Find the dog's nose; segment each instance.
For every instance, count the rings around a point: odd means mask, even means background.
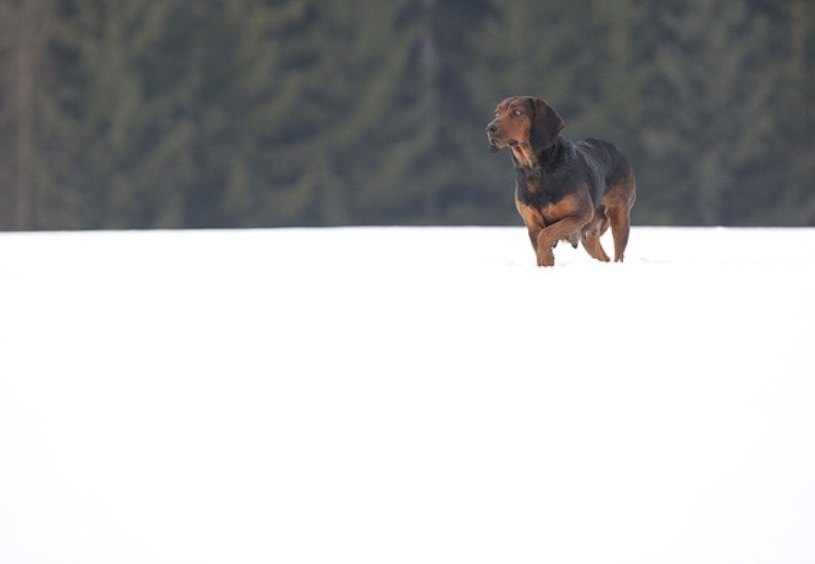
[[[494,124],[491,123],[486,126],[486,131],[491,134],[495,134],[498,130],[498,126]]]

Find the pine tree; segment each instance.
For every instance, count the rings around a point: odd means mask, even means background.
[[[305,31],[312,44],[319,46],[302,79],[302,93],[288,116],[280,116],[282,151],[276,160],[294,163],[296,174],[285,191],[273,191],[271,203],[277,208],[297,202],[304,207],[301,220],[308,224],[343,224],[364,221],[371,209],[377,210],[389,187],[386,182],[372,188],[370,180],[380,174],[387,160],[384,154],[387,132],[399,128],[400,110],[398,102],[409,46],[410,34],[399,30],[398,21],[406,1],[370,4],[362,11],[357,0],[338,0],[334,2],[315,5],[313,22]]]
[[[752,191],[763,187],[736,185],[734,178],[767,148],[773,117],[768,110],[776,76],[771,68],[761,65],[767,23],[763,18],[751,17],[744,3],[725,0],[690,0],[679,13],[669,15],[665,20],[669,36],[658,49],[657,58],[665,89],[660,103],[664,110],[662,128],[650,130],[646,141],[652,154],[669,173],[663,189],[674,199],[663,201],[662,206],[675,208],[674,218],[693,223],[712,225],[735,221],[730,214],[731,200],[757,197]]]
[[[777,140],[783,143],[777,149],[778,156],[776,162],[781,163],[782,170],[777,173],[780,180],[775,188],[783,193],[778,203],[778,210],[772,220],[795,225],[815,225],[815,191],[811,190],[815,182],[815,161],[812,156],[815,145],[815,111],[812,104],[815,99],[815,67],[813,63],[815,38],[815,9],[805,0],[795,0],[785,3],[779,27],[780,34],[786,41],[785,48],[780,49],[783,59],[780,66],[784,84],[776,97],[784,106],[779,110],[782,117],[780,125],[783,135],[779,135]]]
[[[149,80],[153,67],[164,58],[158,47],[173,4],[163,0],[136,0],[120,6],[97,0],[76,0],[65,5],[54,48],[59,58],[57,85],[45,108],[51,162],[45,173],[41,209],[51,227],[114,228],[155,226],[171,201],[175,183],[184,173],[182,149],[191,127],[183,120],[171,121],[171,106],[162,96],[164,92],[152,89]]]
[[[0,183],[4,187],[0,192],[0,204],[14,210],[12,221],[6,220],[17,229],[30,229],[36,226],[37,173],[38,165],[41,160],[38,111],[44,79],[43,73],[45,50],[51,30],[50,25],[52,0],[21,0],[15,3],[0,2],[0,63],[0,83],[3,87],[0,96],[0,133],[5,143],[0,138],[0,148],[9,158],[0,159],[0,166],[6,173],[0,172]]]
[[[472,121],[474,103],[467,84],[465,70],[472,63],[473,51],[464,30],[477,29],[489,8],[486,2],[465,2],[450,0],[403,1],[403,8],[390,28],[390,57],[380,59],[385,63],[380,81],[392,92],[383,122],[373,129],[371,138],[383,153],[375,161],[374,175],[360,174],[362,209],[369,209],[378,216],[377,222],[408,223],[473,222],[482,195],[474,188],[479,185],[478,167],[472,166],[472,156],[468,149],[470,139],[480,138],[483,127]]]
[[[224,225],[253,226],[294,222],[302,217],[308,198],[286,198],[292,194],[283,195],[282,202],[271,202],[278,196],[289,191],[288,182],[292,163],[276,156],[280,149],[294,136],[287,121],[295,119],[302,94],[305,70],[309,68],[308,60],[313,60],[316,47],[303,41],[308,25],[313,18],[311,3],[298,0],[259,3],[251,1],[237,0],[226,6],[226,16],[223,20],[232,46],[230,65],[234,74],[224,85],[223,98],[219,102],[230,115],[229,128],[234,142],[229,144],[229,152],[223,164],[226,170],[225,182],[221,206]]]
[[[15,219],[13,211],[15,204],[14,189],[14,159],[15,143],[14,126],[15,122],[13,100],[9,94],[14,83],[13,72],[14,74],[13,51],[15,43],[13,39],[16,20],[15,4],[10,0],[0,0],[0,230],[15,228]]]
[[[314,19],[312,2],[305,0],[286,0],[260,3],[246,0],[230,0],[196,6],[196,21],[187,28],[188,44],[195,46],[186,54],[187,72],[191,85],[187,104],[196,131],[190,146],[195,179],[186,192],[186,214],[189,226],[253,226],[297,224],[307,216],[310,199],[308,189],[300,184],[299,154],[293,148],[302,146],[301,137],[308,135],[298,128],[301,118],[304,81],[312,67],[319,44],[308,35]]]

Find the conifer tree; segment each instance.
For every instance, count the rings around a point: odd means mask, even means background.
[[[171,121],[170,106],[162,96],[164,92],[150,84],[153,67],[165,60],[166,54],[159,52],[158,44],[174,3],[162,0],[137,0],[120,5],[98,0],[76,0],[65,4],[54,48],[65,63],[58,68],[57,86],[44,107],[51,159],[44,179],[41,212],[52,227],[115,228],[156,226],[171,197],[173,186],[183,168],[179,151],[190,132],[190,126],[183,120]]]
[[[478,28],[489,7],[485,2],[462,2],[458,0],[402,1],[403,7],[391,28],[391,40],[385,39],[385,48],[391,51],[381,79],[393,93],[383,122],[371,132],[379,147],[387,150],[377,159],[373,175],[361,175],[361,206],[379,215],[378,222],[415,223],[472,222],[480,197],[477,188],[483,186],[468,148],[481,137],[482,126],[473,121],[474,105],[466,80],[465,70],[472,61],[473,53],[464,30]]]
[[[14,4],[8,0],[1,0],[0,5],[0,230],[14,228],[15,220],[13,210],[15,203],[14,192],[12,188],[14,184],[14,160],[13,155],[15,150],[14,133],[14,118],[13,101],[9,93],[14,82],[12,75],[14,68],[12,52],[15,44],[13,38],[15,18]]]
[[[44,81],[44,63],[45,51],[51,31],[50,25],[52,6],[51,0],[21,0],[17,2],[0,2],[0,92],[0,149],[4,155],[0,160],[0,205],[14,212],[5,215],[9,224],[17,229],[30,229],[36,227],[37,171],[41,157],[40,124],[38,108]]]
[[[780,180],[774,188],[783,194],[774,202],[778,208],[769,221],[788,223],[794,225],[815,225],[815,192],[812,188],[815,183],[815,161],[812,157],[812,152],[815,147],[815,111],[813,102],[815,94],[815,9],[811,3],[804,0],[794,0],[785,4],[778,31],[783,39],[784,47],[779,50],[783,59],[781,70],[783,79],[780,90],[774,98],[781,102],[779,126],[783,134],[777,136],[775,150],[779,156],[775,161],[780,164],[781,170],[774,170]],[[765,182],[774,182],[771,177]]]
[[[657,59],[666,89],[662,93],[662,127],[651,129],[647,140],[651,153],[669,173],[664,189],[674,199],[663,201],[663,206],[689,210],[684,214],[693,223],[711,225],[732,222],[730,201],[758,196],[750,191],[765,189],[754,185],[739,185],[733,180],[752,160],[760,157],[767,147],[773,119],[770,100],[777,77],[770,67],[763,64],[762,55],[767,51],[765,43],[767,20],[749,14],[745,2],[722,0],[691,0],[682,4],[682,9],[665,20],[669,36],[658,48]]]
[[[298,97],[290,111],[277,119],[280,126],[279,145],[282,150],[275,159],[279,167],[285,163],[290,171],[288,185],[272,190],[270,204],[282,212],[295,205],[301,206],[300,221],[308,224],[343,224],[365,221],[366,210],[375,209],[390,187],[385,181],[371,189],[369,181],[380,173],[385,162],[386,132],[396,129],[403,114],[398,102],[406,61],[409,51],[410,34],[399,30],[398,21],[406,0],[369,4],[362,11],[357,0],[339,0],[315,5],[311,24],[303,30],[303,37],[319,48],[309,53]],[[277,212],[283,222],[288,219]],[[278,175],[284,183],[287,177]]]
[[[303,117],[303,88],[319,49],[317,40],[309,35],[314,18],[313,2],[306,0],[285,0],[261,3],[248,0],[232,0],[199,7],[201,22],[190,38],[196,46],[190,75],[199,77],[191,95],[191,106],[196,115],[194,121],[199,124],[192,146],[197,182],[190,188],[195,200],[188,208],[190,224],[200,226],[255,226],[297,224],[307,215],[310,198],[297,182],[301,178],[299,162],[308,155],[301,141],[309,135],[298,127]]]

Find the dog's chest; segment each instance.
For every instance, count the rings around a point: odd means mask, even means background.
[[[544,227],[563,219],[564,214],[568,214],[568,209],[564,210],[563,205],[569,192],[567,183],[556,174],[542,174],[534,169],[530,171],[519,170],[516,186],[516,206],[528,227],[533,226]]]
[[[522,169],[518,170],[516,186],[516,199],[522,204],[540,210],[542,210],[550,204],[556,203],[559,198],[559,190],[556,182],[548,175],[543,174],[540,168]]]

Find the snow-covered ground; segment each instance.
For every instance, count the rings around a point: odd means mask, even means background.
[[[0,234],[0,564],[53,563],[484,563],[803,564],[815,561],[815,229],[748,229],[634,228],[625,264],[602,264],[563,244],[556,249],[556,268],[538,270],[524,230],[519,228],[378,228],[160,232]]]

